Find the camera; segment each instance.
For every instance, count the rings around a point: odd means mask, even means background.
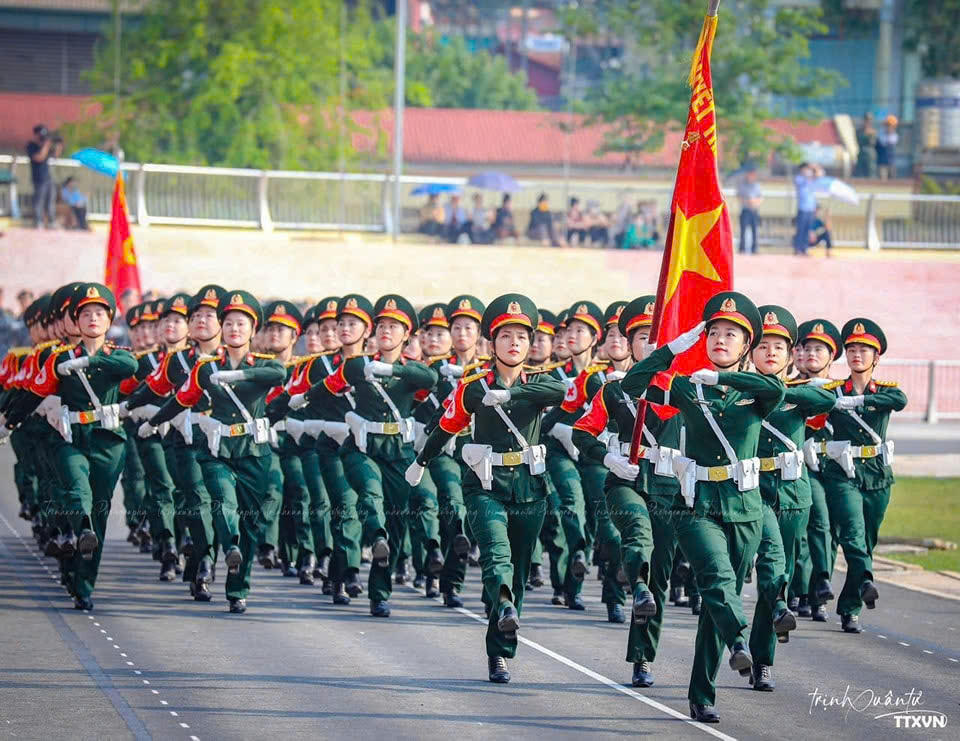
[[[50,132],[46,126],[41,124],[34,127],[34,133],[39,136],[41,140],[46,140],[49,136]]]

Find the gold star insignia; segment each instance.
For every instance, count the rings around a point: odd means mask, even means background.
[[[716,209],[698,214],[688,219],[679,206],[677,208],[672,239],[669,273],[669,281],[666,293],[665,303],[669,301],[677,289],[683,273],[690,272],[697,273],[710,280],[720,282],[721,278],[703,248],[702,242],[720,219],[724,204],[721,203]]]

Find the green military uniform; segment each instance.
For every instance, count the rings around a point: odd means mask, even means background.
[[[519,621],[531,554],[540,531],[546,506],[546,492],[542,462],[543,448],[538,445],[542,409],[562,402],[564,390],[561,382],[544,374],[529,377],[524,373],[509,387],[503,385],[495,368],[464,379],[440,421],[430,435],[415,464],[421,468],[438,455],[449,440],[473,422],[473,448],[463,448],[462,457],[475,465],[464,475],[463,486],[468,520],[479,547],[486,603],[491,606],[486,641],[492,680],[502,682],[510,680],[502,659],[515,656]],[[517,294],[507,294],[492,301],[486,308],[481,325],[484,336],[494,341],[499,328],[515,325],[534,329],[538,311],[532,301]],[[503,418],[509,419],[522,439],[522,443]],[[476,467],[485,475],[482,481]]]
[[[859,615],[864,601],[870,609],[876,600],[876,589],[872,582],[872,553],[889,499],[894,477],[889,461],[893,451],[885,437],[891,412],[903,410],[907,402],[906,396],[894,383],[871,380],[858,396],[851,377],[833,391],[839,397],[853,397],[854,408],[840,408],[844,402],[838,400],[836,409],[829,414],[829,421],[833,428],[833,449],[828,444],[821,466],[831,523],[847,563],[847,576],[836,607],[846,627],[857,628],[847,632],[859,632],[855,622],[849,618]],[[873,348],[880,356],[887,350],[886,338],[878,325],[865,317],[847,321],[841,331],[843,345],[863,344]],[[853,449],[848,451],[852,459],[846,470],[841,464],[842,454],[838,449],[848,442]]]
[[[212,498],[214,525],[226,554],[227,565],[226,594],[233,612],[245,612],[253,558],[262,534],[265,498],[270,470],[269,424],[265,416],[266,396],[270,389],[284,381],[285,373],[282,365],[270,357],[248,353],[234,369],[226,351],[221,357],[197,362],[192,368],[187,384],[180,389],[175,398],[183,408],[195,407],[208,394],[211,404],[210,422],[204,421],[209,448],[198,456],[206,486]],[[225,293],[219,304],[218,312],[221,322],[227,313],[240,312],[252,317],[255,330],[262,322],[262,310],[256,299],[246,291],[235,290]],[[176,410],[167,404],[150,422],[162,423],[176,417]],[[221,373],[232,372],[240,374],[239,380],[221,380]]]
[[[340,453],[347,479],[358,496],[357,509],[365,541],[374,545],[374,561],[371,566],[368,587],[372,615],[380,617],[389,617],[388,599],[392,591],[391,578],[408,525],[406,512],[409,505],[410,487],[403,479],[404,468],[413,460],[413,423],[411,416],[416,394],[435,385],[437,377],[435,372],[424,365],[401,357],[377,375],[366,369],[372,362],[384,366],[378,353],[371,357],[361,356],[347,358],[318,388],[329,394],[342,394],[352,388],[357,407],[346,415],[352,434],[342,446]],[[373,309],[373,322],[388,318],[401,322],[411,332],[417,327],[417,316],[409,302],[400,296],[388,295],[379,298]],[[387,546],[388,555],[378,558],[378,542]]]
[[[150,538],[147,532],[147,514],[143,506],[146,495],[145,473],[137,445],[137,424],[127,416],[123,423],[126,434],[125,449],[125,462],[121,477],[126,523],[130,531],[128,539],[134,544],[148,543]],[[131,330],[140,323],[143,304],[129,308],[125,316],[127,325]],[[137,387],[136,379],[130,379],[132,383],[125,382],[120,387],[122,401]]]
[[[750,650],[754,665],[751,679],[754,689],[767,691],[774,688],[772,677],[762,667],[772,667],[778,638],[785,642],[789,631],[796,627],[795,617],[787,610],[786,589],[793,577],[799,541],[806,529],[812,499],[802,453],[806,418],[831,411],[836,401],[831,394],[805,381],[788,382],[783,403],[764,420],[757,453],[760,458],[760,489],[764,508],[763,530],[756,563],[758,597],[750,638]],[[790,352],[797,339],[797,325],[791,313],[780,306],[766,305],[758,308],[763,320],[763,335],[786,340]]]
[[[543,426],[547,451],[547,464],[551,480],[557,491],[560,503],[560,516],[568,551],[567,567],[563,579],[566,604],[571,609],[585,609],[580,594],[586,567],[586,553],[591,541],[595,515],[603,499],[603,482],[607,474],[601,465],[579,464],[575,459],[577,453],[570,439],[573,425],[582,414],[582,408],[602,384],[599,374],[605,364],[590,364],[579,374],[571,361],[553,371],[555,376],[564,380],[567,390],[563,404],[551,410],[544,418]],[[579,320],[591,328],[599,343],[602,338],[603,312],[592,302],[582,301],[574,304],[568,312],[567,323]],[[616,588],[604,595],[609,599],[616,599]],[[615,585],[615,572],[611,578]]]
[[[779,379],[738,372],[718,372],[713,386],[692,382],[690,377],[674,376],[667,391],[651,384],[656,373],[668,370],[675,356],[669,345],[660,348],[632,368],[620,384],[624,391],[635,398],[646,391],[648,400],[658,404],[670,404],[680,411],[687,431],[685,453],[691,461],[683,466],[686,472],[694,472],[692,515],[676,522],[678,542],[693,568],[704,607],[699,619],[694,661],[688,693],[693,717],[699,716],[705,706],[715,705],[715,680],[724,643],[732,650],[731,666],[740,670],[749,669],[751,661],[746,649],[747,622],[740,597],[744,576],[756,552],[761,536],[762,502],[758,486],[750,486],[758,468],[755,461],[762,420],[782,402],[785,390]],[[713,297],[706,305],[703,316],[707,324],[722,319],[741,325],[748,333],[752,345],[759,341],[762,326],[756,307],[742,293],[724,292]],[[730,456],[702,410],[708,409],[734,454]],[[683,336],[672,343],[680,350],[691,348],[698,338]],[[743,487],[732,479],[736,468],[743,468]]]

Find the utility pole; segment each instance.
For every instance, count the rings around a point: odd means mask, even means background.
[[[394,130],[394,186],[392,216],[392,233],[393,241],[397,240],[400,230],[401,196],[401,180],[403,161],[403,127],[405,96],[405,47],[408,0],[397,0],[396,7],[395,87],[394,110],[395,121]]]

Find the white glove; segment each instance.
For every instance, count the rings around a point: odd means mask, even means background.
[[[706,369],[701,369],[691,374],[690,379],[692,383],[704,385],[716,385],[718,382],[718,371]]]
[[[507,402],[511,399],[510,389],[505,390],[488,390],[483,397],[482,400],[483,405],[488,406],[496,406]]]
[[[648,357],[657,349],[657,345],[654,343],[644,343],[642,350],[642,359],[646,359]]]
[[[834,379],[828,377],[826,378],[816,377],[809,380],[809,385],[815,387],[823,387],[829,384],[834,382]]]
[[[305,420],[303,423],[303,432],[317,439],[320,433],[324,431],[324,421],[320,420]]]
[[[632,481],[636,479],[639,473],[639,466],[636,464],[630,464],[627,457],[613,453],[607,453],[603,461],[605,466],[613,473],[620,478]]]
[[[381,362],[382,361],[372,361],[364,367],[364,375],[366,380],[370,381],[376,376],[393,376],[394,367],[393,364]]]
[[[210,382],[215,385],[219,385],[222,383],[230,383],[244,380],[245,376],[245,371],[241,370],[227,370],[223,371],[214,371],[210,376]]]
[[[130,411],[128,408],[128,402],[124,401],[119,404],[119,408],[118,415],[120,419],[125,419],[130,416]]]
[[[839,397],[836,402],[835,407],[836,409],[845,410],[853,410],[863,406],[864,402],[864,395],[858,395],[856,396],[849,396]]]
[[[678,355],[692,348],[698,341],[705,327],[705,322],[701,322],[693,328],[683,333],[667,344],[667,346],[674,355]]]
[[[405,472],[405,481],[412,487],[418,486],[421,481],[425,468],[415,461],[410,464],[410,465]]]
[[[88,368],[90,361],[89,356],[84,356],[82,357],[69,359],[61,363],[57,366],[57,373],[64,376],[70,375],[73,370]]]
[[[458,378],[463,376],[464,371],[464,367],[456,364],[448,364],[440,367],[439,371],[440,375],[449,378]]]
[[[289,408],[293,410],[297,410],[307,405],[309,401],[303,393],[291,395],[289,402]]]
[[[606,374],[604,379],[607,381],[617,381],[623,379],[627,373],[624,371],[613,371]]]
[[[148,422],[143,422],[138,429],[137,433],[139,437],[145,439],[150,437],[157,433],[157,428],[153,426]]]

